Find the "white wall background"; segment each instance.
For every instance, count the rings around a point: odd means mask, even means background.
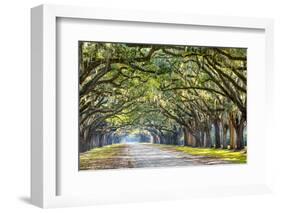
[[[281,126],[279,121],[281,117],[281,51],[281,17],[279,1],[269,0],[252,1],[248,0],[234,0],[230,1],[222,0],[172,0],[168,1],[144,0],[137,1],[121,0],[82,0],[78,1],[70,0],[43,1],[33,0],[10,0],[1,2],[0,13],[0,24],[1,28],[0,35],[0,92],[1,96],[0,109],[0,132],[1,136],[0,157],[0,212],[37,212],[41,210],[29,204],[30,151],[30,11],[31,7],[44,3],[67,4],[85,6],[92,6],[142,10],[182,12],[194,14],[207,14],[274,18],[275,22],[275,83],[275,89],[273,93],[275,100],[274,122],[275,126],[273,138],[274,148],[271,153],[272,159],[272,169],[274,169],[275,192],[271,195],[249,196],[217,198],[195,198],[190,200],[165,202],[129,204],[75,208],[69,209],[52,209],[46,211],[55,212],[75,212],[79,211],[88,212],[169,212],[183,211],[188,212],[255,212],[280,212],[281,208],[280,202],[281,198],[281,157],[281,140],[278,136]]]

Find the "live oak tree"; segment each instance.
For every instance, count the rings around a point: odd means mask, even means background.
[[[168,144],[204,147],[227,148],[228,144],[231,148],[240,149],[244,148],[243,132],[246,127],[247,113],[246,107],[247,99],[247,53],[245,48],[224,48],[135,44],[85,42],[79,42],[79,113],[80,151],[85,151],[97,146],[102,146],[114,143],[119,143],[121,138],[137,128],[144,135],[149,133],[154,143]]]

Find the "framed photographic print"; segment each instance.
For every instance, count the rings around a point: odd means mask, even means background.
[[[262,193],[270,191],[270,177],[268,147],[270,131],[270,113],[267,109],[273,106],[270,94],[272,74],[272,21],[267,19],[203,16],[194,16],[183,14],[152,13],[144,11],[120,11],[91,8],[44,5],[32,9],[32,128],[31,197],[34,204],[43,207],[66,206],[124,202],[137,202],[145,200],[161,200],[205,196]]]

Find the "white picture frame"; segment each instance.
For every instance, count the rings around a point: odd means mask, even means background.
[[[165,187],[162,182],[149,193],[139,192],[137,187],[127,191],[106,191],[101,197],[80,194],[58,195],[59,174],[61,168],[58,164],[59,155],[57,143],[58,136],[57,127],[57,107],[58,102],[57,97],[57,90],[59,82],[57,78],[57,27],[59,18],[84,20],[117,21],[121,25],[126,22],[141,23],[144,25],[153,23],[156,26],[166,26],[166,28],[174,26],[198,26],[204,28],[215,28],[231,30],[257,30],[263,32],[264,50],[263,62],[265,66],[262,70],[267,79],[263,79],[265,87],[261,89],[265,96],[264,102],[266,102],[267,107],[272,108],[272,101],[271,97],[273,73],[273,21],[269,19],[226,17],[181,14],[141,11],[122,11],[105,8],[90,8],[66,6],[42,5],[31,9],[31,51],[32,61],[31,66],[32,96],[31,110],[32,114],[31,121],[31,132],[31,200],[33,204],[44,208],[51,207],[85,205],[104,203],[129,202],[135,202],[145,200],[156,200],[185,198],[197,196],[205,196],[262,193],[270,191],[270,180],[271,176],[269,154],[261,156],[266,163],[262,168],[256,168],[260,173],[264,173],[264,178],[250,184],[249,181],[244,184],[238,183],[234,184],[208,185],[200,186],[195,184],[193,188],[187,185],[180,189],[169,184],[165,190],[158,190],[161,186]],[[155,169],[150,169],[145,171],[137,172],[133,175],[149,175],[150,172],[157,176],[164,172],[175,171],[174,169],[167,169],[163,170]],[[266,123],[266,148],[268,148],[269,137],[270,133],[270,112],[263,118]],[[113,175],[125,177],[132,174],[119,171]],[[224,171],[226,169],[222,167],[217,170]],[[91,177],[97,175],[92,172]],[[180,172],[185,172],[183,167]],[[205,169],[207,173],[211,169]],[[170,192],[173,196],[167,195]],[[77,88],[77,84],[72,86]],[[123,193],[121,197],[118,193]],[[123,195],[128,192],[128,196]]]

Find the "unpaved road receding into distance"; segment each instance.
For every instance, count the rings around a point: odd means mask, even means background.
[[[173,150],[168,148],[162,149],[156,145],[137,143],[127,144],[128,151],[128,155],[132,162],[131,163],[132,167],[136,168],[155,167],[171,167],[184,166],[207,165],[220,164],[224,164],[228,163],[228,162],[214,158],[199,156],[190,155],[182,152]]]
[[[91,154],[87,152],[80,155],[83,159],[82,164],[80,160],[80,170],[87,170],[91,169],[95,170],[108,169],[136,168],[161,167],[169,167],[190,166],[203,165],[226,164],[230,162],[222,160],[213,157],[199,156],[192,155],[176,150],[170,146],[161,146],[156,144],[138,143],[127,143],[125,144],[113,145],[111,148],[107,146],[100,152],[104,152],[104,154],[100,153],[98,157],[93,153]],[[108,152],[115,153],[108,156]]]

